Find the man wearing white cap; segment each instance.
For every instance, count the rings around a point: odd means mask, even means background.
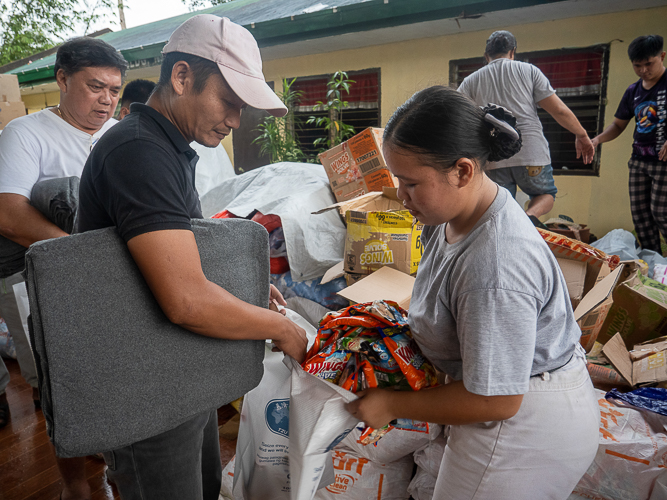
[[[157,87],[146,105],[133,104],[129,115],[100,140],[85,166],[80,184],[79,230],[86,231],[112,226],[116,227],[165,314],[171,321],[195,333],[224,339],[265,339],[270,336],[278,348],[299,361],[304,360],[306,344],[305,332],[281,314],[245,303],[206,279],[202,271],[198,250],[189,221],[202,216],[194,181],[197,155],[188,144],[193,141],[212,148],[240,124],[241,111],[247,105],[266,110],[275,116],[282,116],[288,111],[264,80],[259,50],[253,37],[247,30],[225,18],[199,14],[175,30],[163,51],[164,57]],[[220,487],[221,471],[216,410],[201,414],[173,429],[157,436],[105,454],[109,476],[116,484],[123,500],[143,499],[217,500]],[[282,296],[272,287],[271,298],[283,303]]]

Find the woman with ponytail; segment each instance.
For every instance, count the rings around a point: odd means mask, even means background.
[[[509,192],[496,184],[484,174],[485,163],[511,157],[521,148],[521,137],[510,112],[493,104],[481,109],[465,96],[449,88],[436,86],[418,92],[394,113],[385,129],[383,151],[389,168],[399,180],[398,194],[407,209],[425,226],[422,237],[425,248],[411,300],[409,322],[415,339],[425,356],[445,375],[449,383],[414,393],[375,389],[365,391],[348,407],[350,412],[371,427],[380,428],[398,417],[446,424],[447,444],[436,485],[433,500],[529,500],[566,499],[593,460],[598,446],[599,409],[579,341],[581,333],[575,321],[564,278],[552,253]]]

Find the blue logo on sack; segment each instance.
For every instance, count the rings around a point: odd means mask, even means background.
[[[267,403],[265,411],[265,418],[267,426],[271,432],[284,437],[289,437],[289,399],[281,399],[277,400],[272,400]]]
[[[331,450],[341,442],[342,442],[353,429],[353,428],[346,430],[333,440],[333,442],[326,448],[325,452],[329,452]]]

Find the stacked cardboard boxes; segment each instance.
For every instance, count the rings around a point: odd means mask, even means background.
[[[367,193],[375,191],[381,192],[384,187],[396,187],[397,183],[388,169],[382,154],[382,139],[383,129],[375,128],[368,128],[355,136],[318,156],[329,178],[331,187],[335,197],[338,202],[350,200]]]
[[[26,115],[26,109],[24,104],[21,99],[17,75],[4,74],[0,76],[0,131],[13,119],[22,116]]]

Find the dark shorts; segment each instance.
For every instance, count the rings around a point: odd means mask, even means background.
[[[513,197],[516,197],[517,190],[517,186],[532,199],[536,196],[546,194],[550,194],[555,198],[557,191],[553,176],[553,170],[551,164],[544,166],[523,166],[507,167],[486,171],[488,177],[501,186],[509,190]]]

